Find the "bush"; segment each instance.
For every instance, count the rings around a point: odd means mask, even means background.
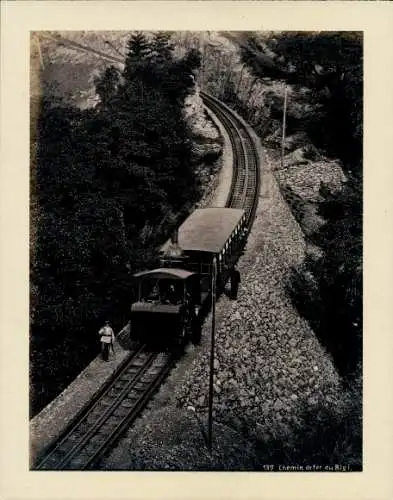
[[[311,241],[322,249],[323,256],[316,260],[308,259],[299,268],[294,269],[290,286],[291,295],[300,312],[310,323],[322,342],[332,354],[341,373],[346,377],[353,377],[362,361],[362,206],[359,186],[354,181],[354,186],[347,185],[341,193],[333,196],[323,186],[320,191],[325,200],[320,205],[319,213],[328,221],[316,233],[310,236]]]
[[[184,99],[193,88],[192,74],[200,62],[197,51],[188,52],[181,60],[173,60],[169,38],[159,33],[150,41],[141,32],[130,36],[124,73],[120,74],[115,68],[109,68],[95,82],[100,101],[96,108],[83,111],[43,97],[35,107],[37,122],[36,144],[32,146],[32,172],[34,197],[39,208],[36,223],[36,238],[31,270],[34,309],[31,313],[31,358],[32,410],[37,411],[62,389],[67,383],[97,353],[97,340],[94,334],[104,319],[111,319],[117,329],[127,321],[132,292],[131,274],[143,267],[149,267],[155,263],[155,247],[166,238],[176,221],[198,196],[191,156],[191,135],[183,116]]]

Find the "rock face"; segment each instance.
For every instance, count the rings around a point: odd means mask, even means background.
[[[341,190],[346,180],[345,176],[339,162],[326,160],[315,162],[306,161],[306,164],[289,166],[281,170],[276,170],[275,175],[281,185],[287,186],[297,195],[303,199],[314,202],[320,201],[319,189],[322,183],[328,187],[330,191],[335,192]],[[297,149],[294,153],[298,153]]]
[[[205,114],[202,100],[199,93],[199,89],[196,85],[194,93],[189,95],[185,101],[184,114],[192,133],[192,138],[193,142],[192,151],[194,162],[198,163],[204,160],[209,162],[218,158],[222,151],[222,146],[219,132],[212,122]]]
[[[288,116],[298,122],[298,131],[294,131],[294,125],[291,133],[285,137],[283,163],[276,161],[273,167],[275,177],[293,214],[300,225],[305,235],[309,236],[317,231],[325,222],[318,212],[318,203],[322,201],[320,190],[322,185],[332,193],[340,191],[346,181],[342,166],[338,160],[333,160],[323,155],[313,144],[301,125],[311,115],[318,112],[318,105],[311,106],[309,102],[308,89],[302,88],[295,90],[287,84],[288,96]],[[264,139],[264,143],[275,150],[275,156],[279,158],[282,138],[282,121],[274,121],[271,133]],[[275,97],[276,111],[282,107],[283,86],[273,85],[270,94]]]
[[[201,143],[194,139],[192,149],[192,153],[194,162],[196,163],[200,162],[204,160],[210,163],[219,157],[222,151],[222,147],[219,143],[215,143],[207,142]]]
[[[190,94],[185,100],[185,105],[184,110],[185,116],[195,137],[198,137],[208,139],[219,142],[219,135],[218,131],[206,117],[204,113],[203,101],[200,96],[200,92],[198,87],[196,85],[194,93]]]

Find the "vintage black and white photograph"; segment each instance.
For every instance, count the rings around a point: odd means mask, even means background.
[[[357,31],[129,31],[31,31],[30,36],[30,305],[29,406],[30,470],[167,471],[350,472],[363,471],[363,309],[363,32]]]

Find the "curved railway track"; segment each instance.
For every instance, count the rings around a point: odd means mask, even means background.
[[[260,172],[259,157],[254,140],[248,129],[248,125],[227,106],[219,100],[205,92],[201,92],[201,96],[206,106],[209,107],[221,122],[227,131],[232,145],[234,162],[232,183],[229,196],[226,205],[227,207],[244,209],[247,217],[247,225],[250,230],[255,216],[258,199],[260,180]]]
[[[105,453],[125,430],[137,417],[170,371],[176,360],[174,354],[149,353],[143,345],[128,357],[98,394],[82,412],[76,416],[60,437],[45,451],[45,455],[39,457],[35,470],[81,470],[94,468]],[[204,103],[219,119],[227,131],[232,145],[234,158],[232,184],[226,206],[234,208],[242,208],[246,211],[248,228],[250,229],[254,218],[258,199],[260,177],[259,172],[259,157],[254,140],[245,122],[222,102],[205,92],[201,92]],[[120,59],[57,37],[56,41],[75,49],[89,52],[112,61]]]

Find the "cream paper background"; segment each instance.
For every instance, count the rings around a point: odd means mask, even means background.
[[[0,216],[1,224],[0,267],[1,274],[0,289],[0,404],[0,499],[86,499],[123,498],[188,499],[194,498],[219,499],[351,499],[393,499],[393,422],[392,418],[393,276],[393,164],[391,152],[393,143],[392,126],[393,112],[393,6],[387,2],[176,2],[121,2],[99,1],[33,2],[3,1],[1,6],[1,150]],[[365,204],[364,229],[365,283],[364,443],[364,471],[360,473],[214,473],[48,472],[28,471],[28,338],[29,220],[28,216],[29,176],[29,143],[28,128],[29,92],[29,30],[132,30],[136,29],[211,30],[364,30],[365,68]]]

